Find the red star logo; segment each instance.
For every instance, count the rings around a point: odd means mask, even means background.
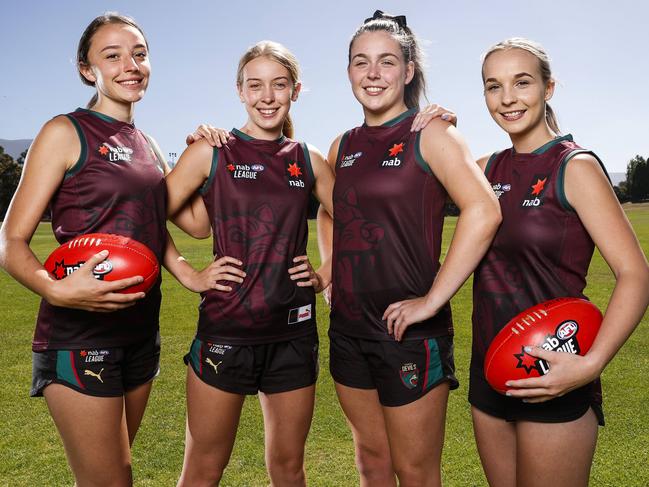
[[[398,156],[396,155],[400,153],[404,150],[403,148],[404,144],[403,142],[398,144],[395,143],[391,149],[389,149],[389,156],[392,157]]]
[[[301,169],[297,166],[297,163],[292,163],[294,164],[289,164],[287,168],[288,171],[292,177],[298,177],[302,175]]]
[[[84,357],[88,354],[87,353],[85,350],[81,350],[80,352],[80,356],[83,357]]]
[[[536,370],[540,373],[538,366],[538,359],[524,352],[524,347],[522,347],[520,354],[514,354],[518,361],[516,368],[524,368],[529,375],[533,371],[531,370]]]
[[[533,185],[532,186],[533,191],[532,191],[531,195],[535,196],[540,194],[543,190],[546,182],[547,181],[547,177],[542,180],[538,179],[537,178],[537,182]]]
[[[103,156],[107,155],[109,151],[109,150],[105,145],[101,145],[98,150],[99,153]]]
[[[58,281],[66,277],[66,266],[64,262],[64,260],[63,260],[59,262],[55,262],[55,265],[53,270],[52,273]]]
[[[228,171],[233,172],[235,170],[235,166],[231,163],[226,166],[226,167]]]

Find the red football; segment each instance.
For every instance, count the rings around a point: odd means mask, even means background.
[[[145,245],[128,237],[112,234],[94,233],[79,236],[60,246],[51,253],[44,265],[48,272],[58,280],[63,279],[83,265],[89,258],[103,250],[109,250],[109,256],[94,268],[93,273],[98,280],[114,281],[139,275],[144,278],[144,282],[118,292],[124,293],[147,292],[156,281],[159,273],[159,265],[155,254]]]
[[[485,358],[484,367],[485,377],[492,388],[503,394],[508,390],[505,384],[508,380],[514,380],[545,375],[550,370],[547,362],[525,353],[524,346],[539,346],[547,350],[583,355],[590,349],[601,325],[602,315],[596,306],[587,300],[576,298],[557,298],[531,307],[510,320],[494,339],[490,345]]]

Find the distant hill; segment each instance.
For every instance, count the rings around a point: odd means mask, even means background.
[[[5,153],[9,154],[13,159],[17,159],[24,150],[28,149],[34,139],[24,139],[12,140],[0,139],[0,144],[4,149]]]

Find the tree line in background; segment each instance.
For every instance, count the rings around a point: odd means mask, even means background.
[[[635,203],[649,200],[649,159],[637,155],[627,163],[626,180],[613,187],[620,203],[631,202]],[[3,220],[13,195],[19,182],[24,162],[27,154],[27,150],[23,151],[15,161],[9,154],[5,153],[4,148],[0,145],[0,220]],[[455,215],[459,213],[456,206],[450,201],[445,212],[450,215]],[[317,201],[313,209],[317,209]]]

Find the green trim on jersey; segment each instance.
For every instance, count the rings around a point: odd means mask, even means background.
[[[588,154],[594,157],[599,164],[612,187],[612,183],[604,164],[596,154],[586,149],[575,149],[566,155],[561,162],[557,175],[556,192],[557,197],[562,207],[566,210],[572,212],[576,212],[570,204],[565,194],[565,170],[568,162],[575,156],[579,154]]]
[[[337,150],[336,160],[334,162],[334,168],[336,167],[338,163],[341,159],[343,147],[347,140],[349,136],[350,131],[346,131],[342,136]]]
[[[235,136],[245,141],[249,141],[260,140],[262,139],[257,139],[235,128],[234,127],[231,131]],[[286,137],[286,136],[282,134],[279,138],[273,140],[274,142],[281,143],[285,141]]]
[[[210,170],[208,177],[200,188],[199,193],[203,195],[207,193],[215,176],[218,164],[218,160],[219,150],[217,147],[213,147],[213,152]]]
[[[391,127],[397,124],[418,111],[418,109],[416,108],[412,108],[392,119],[380,125],[380,126],[385,127]]]
[[[88,109],[82,108],[78,108],[77,111],[81,111],[90,114],[107,122],[112,123],[117,123],[115,122],[123,123],[118,120],[114,118],[99,112]]]
[[[423,387],[424,391],[440,381],[444,375],[442,368],[439,346],[436,339],[432,338],[426,339],[426,346],[429,356],[428,370],[426,372],[427,380]]]
[[[309,172],[309,174],[313,181],[315,182],[315,177],[313,169],[310,155],[307,144],[304,142],[300,142],[300,146],[302,147],[304,153],[306,165]]]
[[[79,380],[78,382],[75,372],[74,374],[72,359],[70,350],[57,350],[56,370],[57,378],[65,381],[71,384],[79,385]]]
[[[78,173],[82,168],[85,164],[88,152],[88,147],[86,138],[83,132],[79,123],[75,118],[70,115],[66,114],[65,116],[71,121],[76,131],[79,138],[81,147],[80,154],[78,159],[70,168],[66,170],[64,178],[66,180]]]
[[[495,151],[489,158],[486,165],[484,170],[484,174],[488,177],[488,174],[496,158],[502,151]]]
[[[573,141],[572,134],[566,134],[566,135],[555,138],[533,151],[532,150],[532,154],[540,155],[546,152],[551,148],[558,143],[565,141]]]
[[[420,142],[422,131],[418,131],[416,134],[415,145],[415,159],[417,163],[422,169],[426,174],[432,175],[433,173],[432,169],[428,165],[421,152],[420,146]]]

